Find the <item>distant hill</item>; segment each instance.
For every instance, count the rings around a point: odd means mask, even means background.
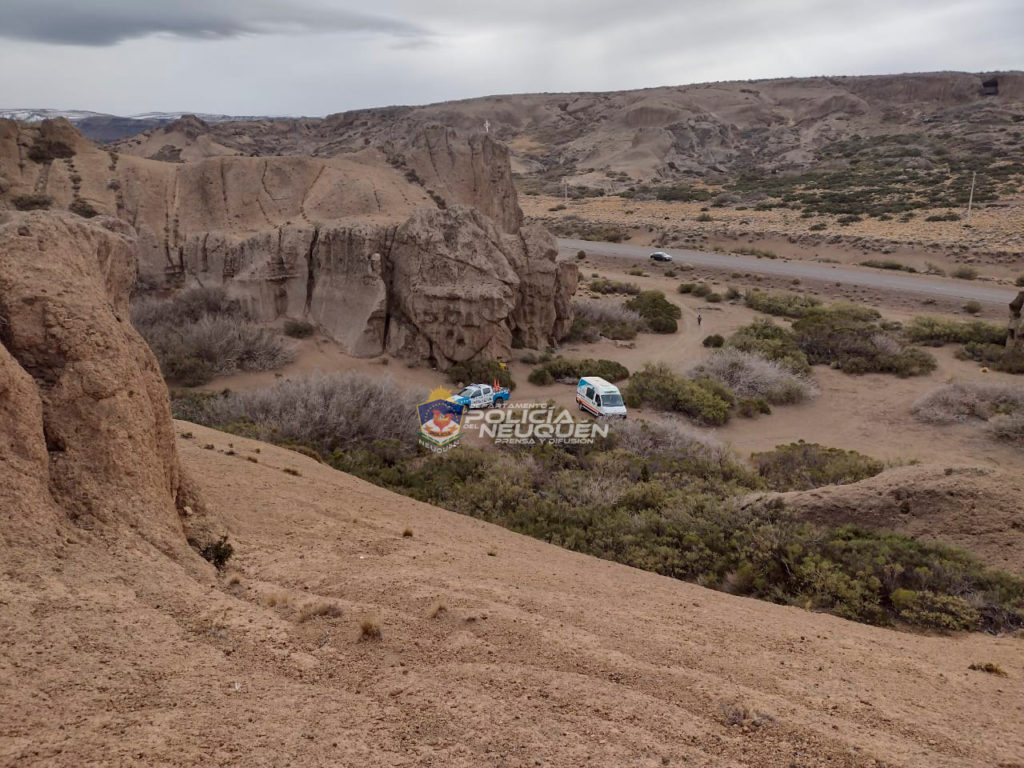
[[[242,122],[208,122],[189,140],[178,129],[165,136],[166,126],[116,143],[119,152],[150,157],[186,149],[177,143],[202,140],[220,154],[330,156],[405,137],[431,122],[469,133],[486,131],[511,147],[514,171],[543,191],[556,191],[564,179],[600,193],[637,185],[724,180],[826,170],[910,170],[918,174],[955,172],[971,166],[1017,162],[1024,121],[1024,73],[969,74],[949,72],[861,77],[826,77],[717,83],[606,93],[502,95],[415,107],[391,107],[344,112],[319,119],[253,119]]]
[[[127,116],[121,116],[84,110],[65,110],[42,108],[28,108],[26,109],[0,109],[0,117],[29,123],[61,117],[68,120],[77,127],[86,138],[98,143],[108,143],[138,134],[174,122],[190,112],[153,112]],[[249,117],[212,114],[197,115],[206,123],[235,122],[254,120],[266,120],[271,118],[253,116]]]

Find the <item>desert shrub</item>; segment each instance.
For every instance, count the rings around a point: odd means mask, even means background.
[[[578,301],[573,303],[574,311],[574,322],[567,339],[571,341],[596,341],[602,336],[615,340],[629,340],[635,338],[637,334],[646,325],[640,314],[623,306],[594,301]]]
[[[772,320],[766,318],[756,320],[750,324],[740,328],[727,339],[727,346],[746,352],[754,353],[766,359],[777,362],[784,368],[795,374],[807,376],[810,372],[810,366],[807,357],[797,344],[794,336],[791,331],[775,324]]]
[[[641,267],[635,267],[628,270],[627,273],[631,276],[646,276],[647,273]]]
[[[998,415],[992,418],[988,426],[989,434],[997,440],[1015,445],[1024,448],[1024,409],[1016,412]]]
[[[807,523],[778,502],[740,503],[753,490],[764,489],[764,480],[746,468],[731,451],[675,422],[654,425],[634,420],[612,424],[608,436],[591,445],[535,445],[483,450],[466,445],[441,455],[415,449],[414,399],[386,388],[395,385],[350,374],[345,385],[307,393],[313,383],[284,382],[268,404],[266,394],[207,395],[187,401],[204,403],[204,417],[233,419],[232,431],[309,441],[307,449],[323,451],[331,465],[384,487],[576,551],[658,573],[775,602],[810,607],[855,620],[879,624],[927,622],[927,626],[973,626],[956,618],[963,605],[943,597],[962,598],[978,613],[973,628],[1012,630],[1024,624],[1022,579],[982,568],[965,553],[940,545],[850,527],[832,528]],[[897,612],[891,596],[897,588],[937,595],[924,612]]]
[[[981,615],[962,597],[946,594],[937,594],[928,590],[917,591],[906,589],[895,589],[890,596],[891,601],[898,618],[912,625],[948,631],[977,629]]]
[[[719,348],[723,347],[725,340],[723,336],[719,334],[713,334],[704,338],[702,343],[705,348]]]
[[[1007,332],[1005,327],[981,321],[960,321],[934,316],[917,316],[904,326],[903,333],[908,341],[929,346],[940,346],[951,343],[967,344],[972,342],[984,344],[1005,344]]]
[[[24,194],[16,196],[12,199],[12,203],[16,209],[21,211],[40,210],[48,209],[52,204],[52,200],[49,196],[38,194]]]
[[[817,232],[827,230],[827,225],[823,222],[818,222],[808,227],[809,231],[813,231]]]
[[[913,267],[894,260],[868,259],[870,260],[861,261],[859,265],[879,269],[899,271],[903,271],[911,273],[915,273],[919,270]]]
[[[973,280],[978,277],[978,270],[969,266],[959,266],[951,272],[952,276],[960,279]]]
[[[742,297],[742,292],[733,286],[729,286],[726,291],[725,296],[726,299],[731,301],[736,300]]]
[[[75,154],[75,150],[67,144],[59,140],[40,137],[33,144],[29,149],[26,156],[32,161],[38,163],[50,162],[56,159],[64,159],[73,157]]]
[[[68,207],[69,211],[85,218],[92,218],[100,214],[88,201],[76,196]]]
[[[677,289],[680,294],[688,294],[692,293],[697,284],[694,283],[681,283]]]
[[[310,322],[303,320],[298,320],[289,318],[284,321],[283,328],[283,333],[287,336],[293,338],[307,338],[313,335],[315,331],[315,326]]]
[[[953,211],[945,214],[933,214],[926,217],[924,221],[929,222],[957,221],[961,220],[961,216]]]
[[[230,299],[222,289],[195,288],[167,298],[140,295],[132,304],[131,316],[133,324],[150,346],[159,361],[163,374],[169,381],[185,386],[194,386],[207,382],[215,376],[239,370],[271,370],[282,366],[293,360],[293,352],[277,334],[254,323],[238,302]]]
[[[964,311],[969,314],[977,314],[981,312],[982,306],[980,302],[976,300],[968,300],[962,307]]]
[[[711,378],[723,384],[740,399],[759,399],[775,405],[800,403],[816,395],[816,387],[808,378],[793,373],[781,364],[751,352],[746,352],[732,347],[712,353],[711,357],[690,369],[687,375],[693,378]]]
[[[682,314],[681,309],[667,300],[663,292],[659,291],[644,291],[624,302],[624,308],[637,312],[641,316],[649,329],[656,333],[675,333],[678,327],[677,322]]]
[[[836,304],[812,309],[793,323],[794,339],[811,364],[830,364],[850,374],[873,373],[893,373],[901,377],[922,375],[935,370],[936,361],[928,352],[916,347],[906,347],[894,336],[884,331],[876,310],[855,305]]]
[[[615,361],[604,359],[590,359],[572,360],[558,357],[545,363],[531,371],[529,378],[530,382],[537,385],[546,385],[558,380],[568,379],[577,380],[583,376],[598,376],[610,382],[621,381],[629,376],[629,372],[626,367]]]
[[[1007,677],[1007,673],[997,664],[989,662],[985,662],[983,663],[973,663],[968,666],[968,669],[974,671],[979,671],[1003,677]]]
[[[202,557],[213,565],[219,571],[223,571],[228,561],[233,555],[234,550],[232,545],[228,541],[226,535],[221,537],[217,540],[205,543],[201,543],[193,539],[189,539],[188,542]]]
[[[710,222],[714,220],[712,216],[708,212],[703,212],[696,217],[696,221],[701,222]]]
[[[748,418],[753,418],[759,415],[770,415],[772,412],[770,403],[766,400],[762,398],[744,398],[737,401],[736,411],[742,416]]]
[[[663,363],[647,364],[641,371],[634,373],[624,393],[627,404],[634,407],[648,406],[656,409],[683,413],[698,423],[715,426],[725,424],[736,399],[722,385],[707,378],[692,380],[672,371]]]
[[[1024,274],[1020,274],[1015,280],[1015,285],[1018,287],[1024,287]]]
[[[718,303],[722,302],[723,298],[721,295],[716,292],[710,292],[705,296],[705,300],[710,303]]]
[[[476,383],[492,384],[495,380],[503,387],[514,389],[515,384],[510,371],[504,363],[495,360],[473,359],[474,360],[461,361],[452,365],[447,372],[448,381],[457,386],[465,386]]]
[[[1024,351],[1018,348],[997,344],[987,344],[975,342],[970,342],[957,352],[957,358],[973,360],[1002,372],[1017,374],[1024,374]]]
[[[960,423],[972,420],[987,420],[997,415],[1009,415],[1024,413],[1024,388],[992,383],[968,382],[955,381],[925,394],[914,403],[911,410],[916,418],[926,423],[943,424]]]
[[[884,463],[854,451],[827,447],[814,443],[806,443],[802,440],[788,445],[780,445],[771,451],[753,454],[751,458],[759,474],[765,481],[768,487],[778,491],[805,490],[828,485],[852,483],[879,474],[884,468]]]
[[[782,292],[772,293],[754,290],[746,292],[745,299],[745,304],[752,309],[768,314],[793,318],[800,318],[810,310],[821,305],[821,301],[813,296]]]
[[[620,294],[635,295],[640,292],[640,288],[634,284],[625,282],[615,281],[604,278],[595,278],[589,283],[588,288],[595,293],[606,294]]]
[[[176,418],[216,427],[254,438],[287,445],[298,444],[312,448],[319,456],[341,448],[373,445],[383,455],[390,453],[407,453],[415,449],[418,424],[415,407],[418,399],[400,389],[392,379],[349,373],[311,376],[280,381],[267,388],[237,392],[229,392],[198,398],[175,398],[172,402],[172,410]]]
[[[691,292],[692,294],[699,297],[706,297],[713,292],[712,286],[705,283],[698,283],[693,286]]]

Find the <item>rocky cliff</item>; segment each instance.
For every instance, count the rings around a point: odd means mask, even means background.
[[[130,224],[138,233],[139,267],[143,279],[173,285],[224,285],[263,321],[287,317],[313,320],[351,355],[374,356],[385,352],[442,368],[475,356],[508,357],[513,341],[539,347],[551,344],[566,333],[572,321],[570,298],[575,287],[575,266],[557,264],[554,240],[538,226],[523,226],[506,147],[481,134],[462,139],[446,128],[428,127],[406,140],[368,147],[336,157],[210,157],[194,162],[165,162],[102,151],[85,141],[69,123],[59,120],[28,126],[0,120],[0,200],[14,208],[68,208],[81,214],[109,213]],[[180,120],[179,133],[195,135],[196,127]]]
[[[0,435],[0,561],[15,567],[27,556],[29,566],[44,552],[60,554],[69,530],[78,529],[122,546],[128,534],[184,563],[198,563],[185,540],[210,538],[209,524],[179,467],[166,388],[154,356],[129,322],[128,299],[136,271],[134,241],[127,224],[107,217],[88,222],[76,215],[39,213],[0,215]]]

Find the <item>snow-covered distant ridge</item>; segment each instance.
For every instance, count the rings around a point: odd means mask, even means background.
[[[271,116],[238,116],[219,114],[198,113],[185,111],[179,112],[151,112],[128,115],[116,115],[85,110],[64,110],[44,108],[21,108],[19,109],[0,109],[0,117],[25,122],[38,122],[42,120],[63,117],[73,122],[88,118],[122,118],[136,120],[149,120],[161,122],[170,122],[186,115],[194,115],[205,122],[215,123],[233,121],[250,121],[272,119]]]

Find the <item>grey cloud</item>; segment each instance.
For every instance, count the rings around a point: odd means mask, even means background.
[[[174,3],[155,0],[4,0],[0,5],[0,37],[47,43],[95,46],[107,46],[129,39],[160,33],[200,39],[220,39],[252,34],[330,32],[374,33],[409,39],[427,39],[431,33],[425,26],[403,19],[351,10],[314,1],[300,2],[285,0],[178,0]]]

